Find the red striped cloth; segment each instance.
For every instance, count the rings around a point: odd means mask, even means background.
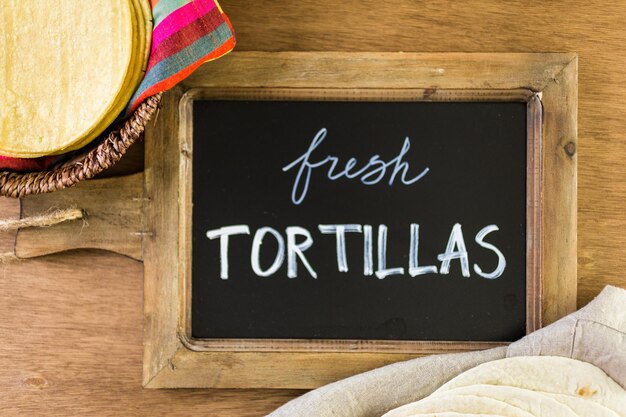
[[[146,98],[156,93],[170,89],[189,75],[203,63],[218,58],[231,51],[235,45],[235,38],[232,26],[216,0],[151,0],[154,23],[151,51],[145,76],[128,105],[125,114],[131,112]],[[50,156],[29,159],[0,156],[0,169],[10,169],[18,171],[37,171],[46,169],[64,156]]]

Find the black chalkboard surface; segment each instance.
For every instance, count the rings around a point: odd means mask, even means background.
[[[522,102],[389,102],[196,100],[193,104],[193,173],[191,334],[195,338],[348,339],[478,341],[512,341],[526,334],[526,256],[527,104]]]

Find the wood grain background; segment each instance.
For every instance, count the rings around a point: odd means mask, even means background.
[[[579,122],[578,305],[584,305],[608,283],[626,288],[626,209],[626,99],[626,28],[622,20],[626,13],[626,1],[556,1],[546,2],[485,0],[460,2],[456,1],[364,0],[321,1],[317,0],[258,2],[242,0],[221,0],[221,5],[233,22],[238,38],[237,50],[357,51],[486,52],[575,52],[579,54]],[[3,415],[38,415],[155,416],[261,416],[302,392],[275,390],[145,390],[141,389],[142,319],[142,263],[104,251],[76,251],[0,266],[0,407]],[[132,172],[142,169],[140,145],[115,173]],[[6,218],[18,215],[19,207],[12,201],[0,199],[0,216]],[[15,236],[6,233],[0,236],[0,253],[11,249]]]

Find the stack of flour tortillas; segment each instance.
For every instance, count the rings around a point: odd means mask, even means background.
[[[83,147],[95,138],[114,122],[124,108],[143,77],[149,55],[152,30],[150,0],[5,0],[0,8],[0,99],[0,155],[29,158],[62,153]]]
[[[561,357],[541,356],[509,358],[485,363],[458,375],[429,396],[419,401],[398,408],[386,413],[383,417],[451,417],[474,416],[538,417],[626,417],[626,391],[598,368],[588,363]]]

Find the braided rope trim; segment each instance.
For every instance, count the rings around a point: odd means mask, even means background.
[[[75,208],[69,208],[71,209],[53,210],[46,213],[29,217],[18,219],[0,219],[0,232],[13,231],[21,228],[36,227],[48,227],[65,222],[73,220],[82,219],[84,220],[85,214],[81,209]]]
[[[123,124],[120,128],[109,133],[107,137],[96,147],[87,152],[84,156],[68,165],[59,167],[49,171],[22,173],[11,171],[0,171],[0,195],[13,198],[19,198],[27,195],[51,192],[72,186],[81,181],[89,179],[118,162],[126,152],[130,146],[140,138],[146,126],[158,109],[162,94],[161,92],[146,99]]]

